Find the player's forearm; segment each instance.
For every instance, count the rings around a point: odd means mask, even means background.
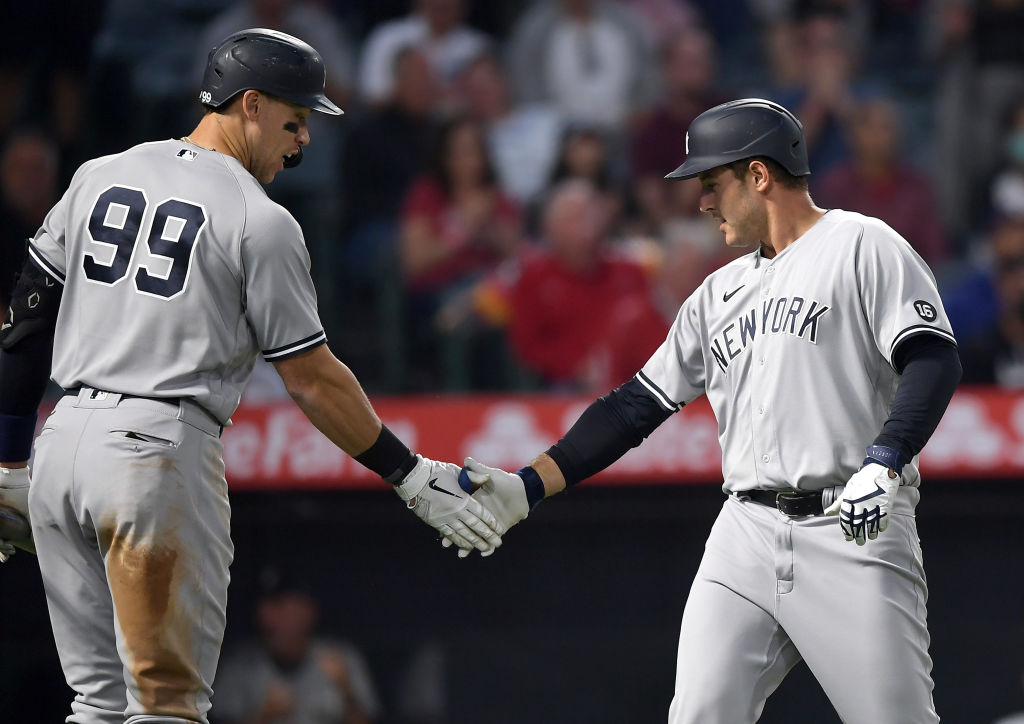
[[[315,427],[342,450],[389,482],[396,483],[412,470],[417,460],[416,456],[392,433],[381,422],[353,373],[330,352],[325,344],[303,354],[275,364],[292,398]]]
[[[350,369],[334,357],[324,344],[309,354],[317,358],[303,374],[285,377],[285,384],[292,398],[314,426],[346,453],[354,457],[371,447],[381,432],[381,423],[359,383]]]

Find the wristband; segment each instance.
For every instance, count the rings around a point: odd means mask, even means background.
[[[903,466],[906,462],[901,453],[897,450],[889,447],[878,445],[871,445],[866,448],[867,456],[862,463],[862,467],[870,463],[877,463],[882,465],[887,468],[892,469],[897,475],[901,475]]]
[[[380,434],[371,447],[362,453],[352,457],[358,462],[379,475],[387,482],[394,484],[400,483],[413,469],[417,462],[417,456],[382,423]]]
[[[545,496],[545,491],[543,482],[536,470],[530,466],[526,466],[515,473],[523,480],[529,508],[532,510]]]
[[[30,460],[32,441],[35,429],[37,413],[33,412],[27,415],[10,415],[0,413],[0,462],[20,462]]]

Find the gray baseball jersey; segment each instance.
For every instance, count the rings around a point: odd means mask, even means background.
[[[143,144],[116,155],[90,160],[79,169],[62,199],[51,210],[29,248],[32,259],[65,287],[56,329],[52,376],[65,389],[87,386],[138,396],[192,398],[222,422],[234,411],[259,351],[269,360],[279,360],[324,342],[302,231],[287,211],[269,199],[259,183],[234,158],[179,141],[171,140]]]
[[[776,489],[817,490],[845,482],[861,465],[865,450],[886,421],[898,378],[890,360],[896,345],[915,334],[933,334],[954,340],[931,271],[906,241],[881,221],[852,212],[831,210],[795,243],[770,260],[754,251],[717,270],[684,302],[667,338],[637,376],[666,409],[673,410],[706,392],[718,420],[725,490]]]
[[[61,399],[36,438],[29,511],[56,644],[67,682],[76,693],[71,721],[92,724],[153,721],[206,722],[224,628],[233,547],[220,430],[235,409],[258,353],[278,361],[324,342],[300,227],[234,158],[179,141],[161,141],[84,163],[30,245],[31,259],[64,286],[57,322],[52,376],[65,389],[81,388]]]
[[[798,661],[806,661],[844,722],[879,724],[933,724],[939,720],[933,705],[925,605],[927,592],[914,515],[919,490],[903,487],[897,495],[888,530],[863,548],[844,541],[836,518],[819,516],[790,517],[741,495],[752,489],[822,491],[826,507],[863,463],[864,451],[886,422],[899,377],[891,360],[898,343],[920,333],[953,339],[931,272],[909,244],[878,219],[832,209],[795,242],[771,259],[755,251],[714,272],[683,304],[666,340],[636,377],[668,411],[706,392],[719,422],[725,492],[732,492],[714,525],[684,610],[679,641],[675,694],[669,713],[670,724],[756,721],[769,695]]]

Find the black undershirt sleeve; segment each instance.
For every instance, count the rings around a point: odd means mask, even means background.
[[[906,340],[894,351],[893,360],[897,370],[901,375],[888,418],[872,444],[897,449],[907,461],[921,451],[936,428],[950,401],[963,372],[956,346],[948,340],[932,334],[921,334]]]
[[[560,440],[545,452],[558,464],[568,487],[600,471],[616,461],[630,449],[636,447],[672,414],[661,406],[642,384],[634,378],[591,404]]]

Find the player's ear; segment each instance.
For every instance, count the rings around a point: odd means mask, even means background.
[[[253,121],[257,121],[261,107],[264,104],[265,100],[260,92],[256,90],[251,89],[244,92],[241,101],[242,110],[248,120]]]
[[[761,161],[755,159],[750,162],[748,169],[756,189],[763,190],[767,184],[770,177],[767,166]]]

